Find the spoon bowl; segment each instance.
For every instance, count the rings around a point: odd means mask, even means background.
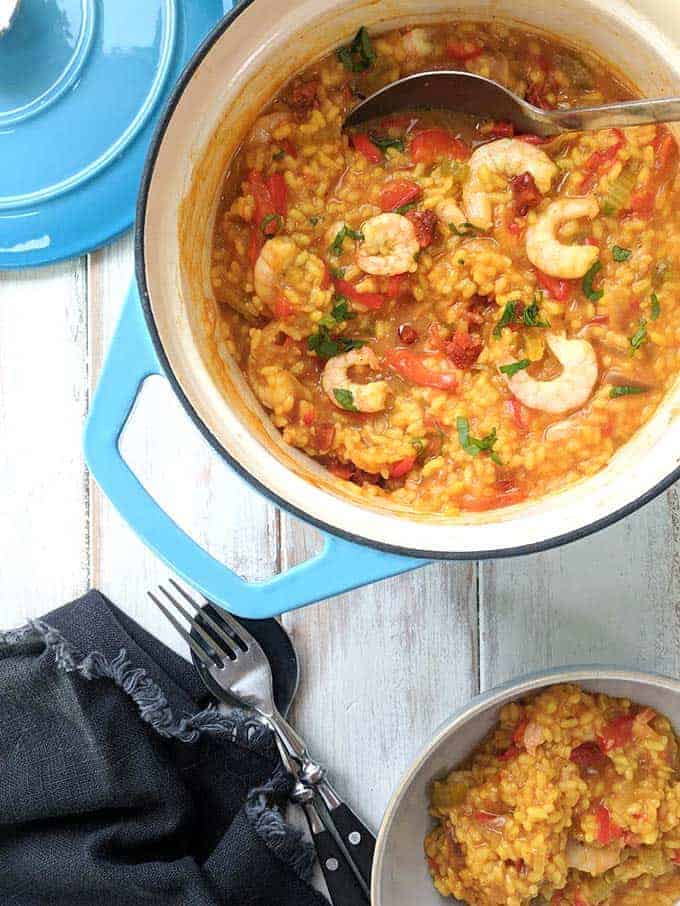
[[[584,108],[544,110],[529,103],[497,82],[474,73],[452,70],[434,70],[411,75],[389,84],[362,101],[345,119],[344,128],[356,127],[369,120],[407,110],[424,109],[448,110],[492,121],[511,122],[517,133],[525,133],[547,138],[565,132],[595,130],[610,127],[623,127],[653,123],[680,121],[680,97],[637,100]]]

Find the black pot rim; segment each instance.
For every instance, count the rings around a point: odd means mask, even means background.
[[[134,243],[135,253],[135,271],[144,315],[156,353],[163,368],[165,375],[182,406],[205,439],[233,469],[263,496],[285,511],[322,531],[347,541],[385,552],[420,559],[466,561],[507,558],[542,552],[579,540],[610,526],[636,511],[670,488],[680,477],[680,466],[650,489],[631,502],[604,517],[573,530],[540,541],[507,548],[460,552],[452,551],[430,551],[376,541],[354,532],[349,532],[327,523],[294,506],[265,485],[224,448],[200,416],[184,393],[165,352],[152,310],[146,275],[144,244],[146,208],[157,157],[173,113],[194,74],[214,45],[238,17],[256,1],[243,0],[240,4],[222,19],[197,49],[182,73],[167,102],[156,127],[145,162],[137,206]]]

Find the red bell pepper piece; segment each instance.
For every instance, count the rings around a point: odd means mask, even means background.
[[[443,129],[432,128],[418,132],[411,141],[410,152],[412,159],[415,163],[422,163],[429,164],[441,157],[448,157],[458,160],[466,160],[471,152],[466,143],[454,136],[449,132]]]
[[[416,455],[412,455],[406,457],[400,461],[391,465],[389,473],[390,478],[394,479],[402,477],[408,473],[413,467],[416,461],[417,457]]]
[[[422,190],[418,184],[412,180],[402,179],[396,179],[385,183],[381,191],[380,200],[381,209],[385,212],[393,211],[406,205],[415,202],[421,195]]]
[[[610,810],[603,804],[599,804],[595,809],[595,816],[597,824],[597,838],[598,842],[606,846],[619,839],[623,834],[623,830],[612,820]]]
[[[270,175],[266,181],[266,186],[270,196],[271,202],[274,212],[282,217],[286,216],[287,210],[287,187],[283,173],[277,172]]]
[[[615,718],[608,724],[604,728],[601,735],[598,736],[598,743],[602,751],[607,754],[614,749],[622,747],[633,740],[633,717],[628,715],[622,714]]]
[[[557,301],[565,301],[569,299],[571,295],[573,286],[573,282],[569,280],[556,278],[546,274],[536,268],[536,276],[539,286]]]
[[[354,284],[342,279],[335,279],[335,286],[338,294],[345,297],[349,300],[365,307],[371,310],[378,310],[384,305],[385,297],[380,293],[361,292],[357,290]]]
[[[382,162],[382,151],[370,140],[369,136],[363,133],[357,133],[352,136],[352,143],[355,150],[362,154],[370,163],[376,164]]]

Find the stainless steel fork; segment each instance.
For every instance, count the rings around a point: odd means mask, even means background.
[[[368,896],[375,843],[373,835],[338,795],[326,777],[326,770],[310,756],[305,742],[278,711],[274,702],[272,672],[267,656],[255,638],[234,617],[223,610],[219,610],[219,622],[203,609],[180,585],[170,580],[174,589],[192,609],[192,613],[162,585],[159,589],[165,599],[188,625],[188,629],[167,605],[153,592],[148,592],[149,596],[186,641],[212,678],[228,695],[255,711],[274,733],[286,764],[291,762],[296,766],[295,775],[301,786],[313,790],[326,808],[333,830],[341,841]],[[299,799],[303,798],[298,788]]]

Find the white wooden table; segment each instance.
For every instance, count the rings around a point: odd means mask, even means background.
[[[680,667],[680,498],[675,488],[639,513],[602,533],[556,552],[500,562],[434,565],[287,616],[302,660],[302,682],[294,719],[353,806],[376,828],[395,783],[422,742],[448,714],[478,691],[525,672],[553,665],[610,662],[678,675]],[[104,252],[35,272],[0,274],[0,629],[15,626],[97,586],[143,625],[177,648],[177,637],[144,596],[146,589],[167,578],[168,569],[145,549],[90,480],[83,461],[81,434],[89,403],[132,272],[132,245],[129,235]],[[273,508],[232,474],[191,425],[162,378],[148,383],[124,439],[127,457],[163,505],[200,542],[248,578],[264,577],[303,558],[318,542],[318,534]]]

